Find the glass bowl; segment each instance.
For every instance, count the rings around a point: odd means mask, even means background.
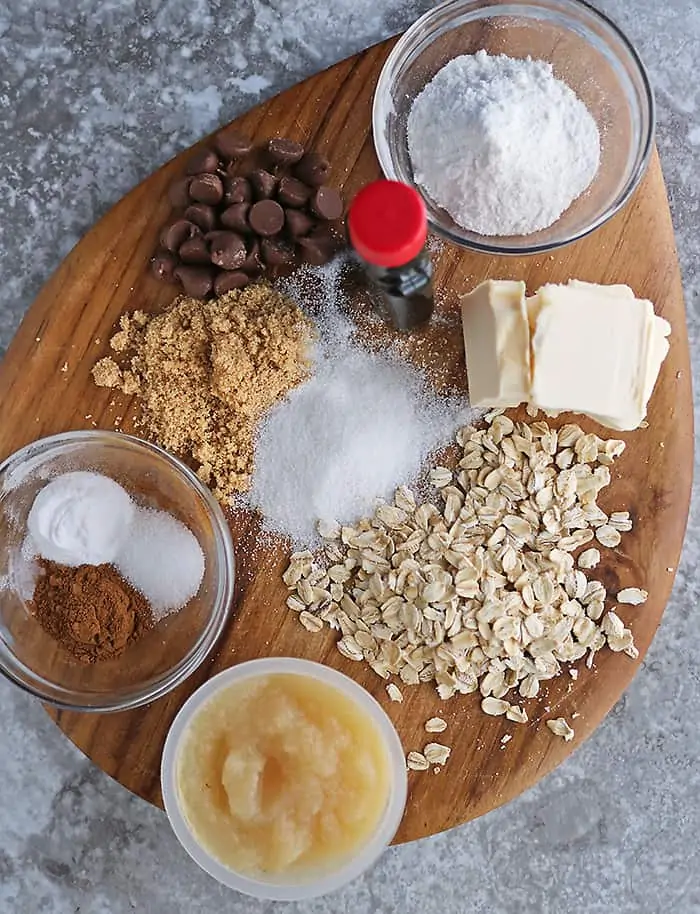
[[[252,897],[276,901],[303,901],[333,892],[359,876],[373,866],[392,841],[403,817],[407,796],[407,773],[404,750],[396,729],[384,709],[362,686],[347,676],[325,665],[298,658],[263,658],[243,663],[223,671],[206,682],[183,705],[170,728],[164,747],[161,766],[161,786],[165,810],[176,836],[186,851],[199,866],[225,886]],[[391,772],[390,790],[383,813],[373,834],[351,857],[329,871],[323,871],[293,880],[288,877],[272,878],[267,881],[242,874],[226,866],[204,848],[191,829],[180,804],[178,782],[178,763],[180,746],[191,722],[203,706],[221,690],[243,681],[277,674],[300,675],[336,689],[359,706],[372,721],[379,732],[385,747]]]
[[[157,446],[123,434],[96,430],[64,433],[36,441],[11,456],[0,467],[0,672],[22,689],[57,707],[82,711],[117,711],[141,706],[167,694],[200,666],[224,629],[232,607],[234,584],[234,555],[231,534],[221,508],[205,486],[184,464]],[[53,477],[72,470],[94,470],[115,479],[140,505],[167,511],[189,528],[198,541],[205,557],[205,571],[198,593],[183,609],[166,616],[116,658],[89,664],[74,659],[44,630],[29,609],[34,583],[31,567],[22,554],[27,518],[37,492]]]
[[[453,243],[477,251],[495,254],[533,254],[551,250],[584,237],[607,221],[626,203],[644,174],[653,148],[655,116],[653,92],[645,68],[631,43],[614,23],[585,3],[574,0],[447,0],[418,19],[399,40],[382,69],[375,93],[373,109],[373,129],[375,149],[385,177],[415,185],[426,203],[430,228]],[[407,143],[406,124],[414,99],[445,64],[461,54],[475,54],[479,49],[516,58],[530,57],[551,63],[555,76],[567,83],[586,105],[597,123],[602,144],[599,171],[588,189],[548,228],[526,236],[485,236],[462,228],[415,184]]]

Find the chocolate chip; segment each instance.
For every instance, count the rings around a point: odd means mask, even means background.
[[[248,214],[248,221],[252,229],[258,234],[264,237],[268,237],[277,234],[282,228],[284,224],[284,212],[280,204],[272,200],[263,200],[254,204],[251,208]]]
[[[238,235],[232,232],[222,233],[210,243],[210,255],[212,263],[227,270],[235,270],[241,267],[246,259],[246,248],[243,239]]]
[[[180,265],[175,271],[175,275],[180,281],[186,294],[195,298],[203,298],[211,292],[213,286],[214,274],[212,267]]]
[[[314,220],[306,213],[300,210],[294,209],[285,209],[285,225],[288,232],[292,238],[298,238],[308,234],[314,225]]]
[[[256,169],[249,174],[248,178],[253,187],[257,199],[268,199],[272,197],[275,191],[277,183],[275,176],[263,169]]]
[[[281,178],[277,191],[277,200],[283,205],[297,208],[305,205],[313,190],[297,179],[287,176]]]
[[[214,139],[214,147],[222,158],[229,161],[241,158],[247,154],[252,149],[252,142],[235,127],[231,127],[219,132]]]
[[[205,233],[213,230],[216,224],[216,212],[213,207],[203,203],[191,204],[184,212],[184,218],[195,224]]]
[[[250,233],[250,228],[248,222],[247,215],[250,209],[250,204],[246,202],[242,202],[231,205],[223,212],[220,218],[222,225],[235,231],[241,233]]]
[[[264,268],[260,255],[260,246],[258,240],[254,239],[249,247],[247,256],[245,260],[241,265],[241,270],[245,271],[248,275],[255,276],[262,272]]]
[[[178,251],[181,245],[188,239],[201,234],[200,229],[190,221],[183,219],[179,219],[163,229],[160,238],[162,245],[169,251],[174,253]]]
[[[288,265],[294,263],[295,257],[293,248],[284,242],[278,240],[264,239],[261,243],[261,253],[265,264],[272,267],[284,265]]]
[[[312,238],[316,242],[321,243],[328,246],[334,250],[338,250],[340,246],[340,236],[329,223],[323,222],[317,224],[312,230],[308,237]]]
[[[188,191],[191,178],[188,177],[174,182],[170,187],[168,191],[168,197],[173,206],[180,207],[184,207],[188,205],[189,201]]]
[[[167,251],[158,251],[152,259],[151,264],[152,271],[155,277],[166,282],[172,281],[174,274],[179,262],[175,255]]]
[[[187,165],[187,176],[172,184],[167,193],[172,205],[184,208],[184,215],[163,230],[160,247],[152,259],[151,270],[159,279],[178,278],[188,294],[204,297],[215,287],[217,295],[239,287],[267,269],[274,275],[278,269],[303,260],[311,264],[324,264],[334,256],[341,240],[333,232],[332,224],[343,217],[342,195],[326,184],[330,170],[329,161],[319,152],[305,152],[302,144],[284,137],[273,137],[261,148],[254,149],[250,139],[235,127],[228,127],[214,136],[208,147],[198,149]],[[252,151],[252,155],[241,168],[239,162]]]
[[[214,174],[204,173],[192,178],[189,188],[189,195],[191,200],[211,205],[216,205],[222,200],[224,191],[222,181],[219,176]]]
[[[303,260],[311,265],[318,266],[322,265],[330,261],[334,257],[336,246],[335,240],[330,235],[324,234],[313,234],[302,238],[299,238],[297,242],[299,246],[301,255]]]
[[[313,152],[307,152],[301,159],[293,169],[294,176],[303,182],[313,187],[317,187],[325,183],[329,173],[330,165],[326,157],[319,153]]]
[[[187,170],[187,175],[198,175],[206,173],[215,174],[220,167],[220,163],[219,158],[213,150],[206,148],[196,153],[188,163]]]
[[[227,235],[230,231],[223,229],[216,229],[207,233],[204,237],[206,241],[210,244],[218,239],[222,235]]]
[[[251,281],[251,277],[245,273],[240,271],[221,271],[214,281],[214,292],[217,296],[222,295],[232,290],[241,288],[245,286]]]
[[[181,259],[184,263],[191,264],[206,264],[210,262],[209,249],[205,239],[201,236],[197,236],[186,240],[180,247],[178,252]]]
[[[268,153],[270,158],[275,165],[289,165],[297,163],[302,157],[304,153],[304,148],[300,143],[284,138],[276,137],[269,140],[268,145]]]
[[[226,177],[223,182],[224,188],[224,193],[223,202],[227,205],[244,202],[250,202],[253,198],[253,190],[249,181],[245,177],[237,176],[232,178]]]
[[[321,219],[328,221],[332,221],[341,218],[343,211],[343,202],[339,193],[333,188],[321,186],[317,189],[311,198],[310,203],[310,208],[313,213]]]

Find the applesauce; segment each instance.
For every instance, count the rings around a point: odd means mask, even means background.
[[[178,751],[175,774],[179,806],[194,837],[210,855],[232,869],[253,878],[299,878],[336,868],[355,855],[374,834],[385,811],[391,790],[391,760],[378,726],[366,710],[335,687],[309,676],[289,672],[252,677],[223,688],[204,703],[186,727]]]

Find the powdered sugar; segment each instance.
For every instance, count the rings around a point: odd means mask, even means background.
[[[408,145],[416,182],[464,228],[488,236],[530,234],[550,226],[591,183],[599,167],[601,139],[594,119],[569,86],[554,76],[551,65],[543,61],[511,58],[504,55],[490,56],[483,50],[473,55],[458,56],[445,65],[416,97],[407,121]]]
[[[428,454],[451,439],[456,428],[474,417],[463,397],[438,397],[420,371],[390,352],[370,352],[356,341],[352,324],[342,312],[341,261],[292,279],[284,290],[314,313],[320,327],[314,375],[266,415],[258,430],[254,473],[248,503],[262,512],[264,529],[286,535],[299,544],[311,544],[317,539],[316,526],[319,520],[349,523],[370,512],[377,498],[390,498],[396,486],[416,479]]]

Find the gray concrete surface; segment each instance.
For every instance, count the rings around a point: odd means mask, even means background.
[[[0,8],[0,342],[5,347],[41,284],[83,232],[139,179],[208,130],[303,77],[408,25],[429,3],[410,0],[4,0]],[[698,630],[700,533],[697,489],[683,559],[662,627],[635,682],[597,733],[561,768],[511,805],[449,834],[390,851],[371,873],[334,897],[289,908],[300,913],[426,914],[689,914],[700,911],[700,762]],[[0,681],[0,914],[189,914],[216,912],[256,914],[273,908],[222,890],[180,851],[163,815],[104,776],[60,735],[39,706]],[[700,49],[700,4],[695,0],[595,0],[632,36],[650,69],[659,106],[658,141],[668,185],[686,292],[690,338],[696,372],[700,365],[700,194],[700,93],[696,67]]]

